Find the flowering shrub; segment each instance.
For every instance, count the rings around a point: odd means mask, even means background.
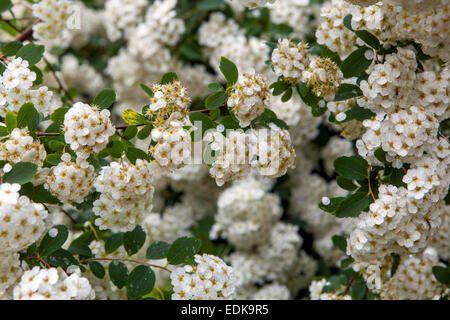
[[[227,0],[58,0],[26,1],[0,0],[0,299],[310,299],[331,300],[396,299],[448,299],[450,282],[449,251],[450,226],[449,187],[450,144],[448,1],[271,0],[267,1]]]

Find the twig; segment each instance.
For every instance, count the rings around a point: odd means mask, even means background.
[[[30,257],[26,259],[33,260],[37,260],[44,264],[47,268],[52,268],[46,261],[41,258],[37,257]]]
[[[33,31],[33,26],[37,23],[41,21],[42,20],[38,19],[32,23],[28,28],[16,37],[15,41],[22,42],[27,40],[32,37]]]
[[[165,267],[152,264],[142,261],[132,259],[118,258],[90,258],[80,261],[83,263],[91,261],[115,261],[128,262],[146,265],[150,267],[156,268],[167,271],[167,272],[171,273],[171,271]]]
[[[345,296],[348,292],[353,282],[353,278],[350,278],[347,284],[346,288],[344,292],[344,294]]]
[[[61,210],[74,224],[78,224],[78,222],[75,218],[70,215],[70,213],[69,213],[65,210]]]
[[[57,82],[60,89],[60,90],[64,92],[64,93],[68,98],[71,103],[74,103],[74,101],[70,94],[62,83],[58,76],[57,75],[55,70],[50,62],[45,57],[43,58],[46,64],[49,68],[53,75],[53,76]]]
[[[370,176],[372,167],[370,166],[368,169],[368,184],[369,192],[371,195],[374,201],[376,201],[376,199],[372,191],[371,184],[371,180]]]

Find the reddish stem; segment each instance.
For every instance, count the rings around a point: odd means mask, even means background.
[[[350,278],[347,284],[346,288],[344,292],[344,294],[345,296],[348,292],[353,282],[353,278]]]
[[[376,201],[376,199],[373,193],[371,186],[370,176],[372,167],[370,166],[368,169],[368,184],[369,192],[371,195],[374,201]]]
[[[37,260],[44,264],[47,268],[52,268],[46,261],[41,258],[37,257],[30,257],[27,259],[32,260]]]

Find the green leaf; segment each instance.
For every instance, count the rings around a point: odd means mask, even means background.
[[[113,105],[116,100],[116,94],[114,90],[109,88],[105,89],[104,89],[99,93],[98,93],[93,102],[92,105],[96,106],[100,109],[107,109]]]
[[[189,115],[189,117],[191,122],[196,128],[201,129],[202,137],[207,130],[216,128],[216,124],[206,115],[200,112],[194,112]]]
[[[357,30],[359,31],[355,31],[355,34],[368,45],[372,48],[376,50],[380,50],[381,49],[381,45],[379,41],[376,36],[365,30]]]
[[[139,251],[140,248],[144,245],[146,237],[146,234],[142,227],[138,225],[133,231],[127,232],[124,234],[123,241],[124,247],[127,252],[129,256],[131,256]]]
[[[32,66],[38,63],[42,58],[44,54],[45,49],[43,45],[37,45],[33,43],[30,43],[20,48],[16,54],[16,57],[20,57],[29,62],[29,66]]]
[[[351,25],[352,16],[351,14],[346,16],[345,16],[343,20],[343,23],[346,28],[352,31],[354,31]]]
[[[334,235],[333,237],[332,235],[332,240],[334,247],[340,250],[345,253],[346,253],[347,243],[347,241],[345,237],[338,235]]]
[[[137,133],[137,138],[141,140],[144,140],[149,137],[150,134],[153,128],[153,125],[150,124],[145,126],[139,131],[138,135]]]
[[[352,300],[363,300],[365,296],[367,289],[367,287],[364,281],[360,280],[357,280],[352,283],[350,290],[350,294],[352,298]]]
[[[126,128],[123,134],[123,138],[127,140],[129,140],[133,139],[136,135],[138,131],[137,127],[135,126],[131,126],[127,128]]]
[[[46,162],[52,166],[54,166],[58,165],[61,161],[61,159],[62,153],[55,153],[51,154],[47,154],[45,161]]]
[[[20,108],[17,117],[17,127],[19,128],[30,127],[34,128],[34,122],[35,116],[39,114],[32,103],[26,103]]]
[[[321,202],[320,204],[319,202],[319,208],[324,211],[330,213],[335,213],[339,204],[346,198],[342,197],[336,197],[334,198],[330,198],[330,203],[329,205],[325,205]]]
[[[43,185],[37,186],[35,186],[31,183],[27,183],[23,185],[20,191],[20,194],[29,197],[32,201],[40,203],[51,204],[61,204],[59,200],[55,197],[46,189],[45,189]]]
[[[36,78],[34,82],[33,81],[33,86],[38,86],[42,84],[43,82],[43,74],[41,70],[37,67],[35,66],[31,66],[29,69],[34,72],[36,73]]]
[[[130,161],[131,163],[136,164],[136,160],[139,159],[141,159],[149,161],[150,159],[149,155],[147,153],[140,149],[132,147],[129,147],[126,151],[125,153],[127,157]]]
[[[284,81],[278,81],[272,84],[271,84],[269,88],[272,89],[273,89],[272,94],[275,96],[281,95],[282,94],[290,88],[291,88],[291,86],[288,82]]]
[[[432,269],[433,274],[437,281],[447,286],[450,286],[450,267],[437,266],[433,266]]]
[[[168,84],[175,82],[179,80],[177,74],[173,72],[169,72],[165,74],[164,74],[160,82],[161,85]]]
[[[361,90],[358,86],[351,84],[343,83],[345,84],[341,84],[335,96],[334,102],[335,101],[341,101],[346,100],[357,97],[362,96],[363,94]]]
[[[70,108],[64,107],[63,107],[56,109],[50,116],[50,120],[52,120],[52,121],[60,124],[64,123],[64,119],[65,115],[69,109]]]
[[[372,61],[365,58],[365,52],[370,49],[364,46],[351,53],[341,64],[341,70],[345,78],[357,77],[364,73],[364,71],[371,65]]]
[[[105,250],[106,254],[108,254],[112,253],[118,249],[123,243],[124,233],[116,233],[112,235],[105,240]]]
[[[293,92],[292,87],[289,87],[284,94],[281,99],[282,102],[284,103],[290,100],[292,96]]]
[[[220,63],[220,67],[219,67],[224,76],[227,81],[228,86],[232,86],[237,82],[239,77],[239,73],[237,68],[235,64],[231,61],[224,57],[222,57]]]
[[[226,93],[223,91],[219,91],[212,95],[211,95],[206,99],[205,104],[208,109],[212,110],[216,109],[225,104],[227,97]]]
[[[334,161],[334,167],[336,172],[341,176],[347,179],[352,180],[362,180],[368,178],[368,170],[369,166],[366,160],[361,157],[357,156],[352,156],[350,157],[340,157]]]
[[[93,256],[92,252],[88,245],[80,242],[76,243],[72,243],[68,249],[68,251],[72,253],[73,254],[75,254],[89,258]]]
[[[103,279],[106,273],[104,268],[102,264],[96,261],[90,261],[89,264],[90,269],[95,276],[100,279]]]
[[[9,133],[11,133],[17,126],[17,119],[15,115],[10,111],[7,111],[6,115],[5,116],[5,124]]]
[[[154,94],[153,90],[149,87],[143,83],[140,83],[140,86],[145,93],[150,97],[153,98]]]
[[[209,10],[222,9],[225,7],[225,3],[224,0],[201,0],[199,4],[198,3],[198,8],[202,10]]]
[[[336,179],[337,184],[342,188],[345,190],[352,191],[356,190],[357,189],[357,185],[353,183],[353,181],[345,178],[341,176],[338,176]]]
[[[3,137],[9,135],[9,134],[8,130],[6,126],[0,126],[0,137]]]
[[[162,241],[158,241],[153,243],[152,243],[147,250],[146,254],[146,258],[149,259],[162,259],[166,258],[170,245],[169,243]]]
[[[40,244],[39,249],[39,254],[42,256],[48,256],[57,250],[60,249],[67,239],[69,234],[67,227],[63,225],[53,226],[50,230],[57,229],[57,235],[53,237],[50,236],[50,231],[46,234]]]
[[[127,282],[128,274],[128,270],[126,265],[122,262],[116,261],[114,261],[109,264],[108,271],[111,280],[116,287],[120,289],[124,287]]]
[[[126,109],[126,110],[122,112],[122,116],[124,120],[127,124],[133,125],[137,125],[146,124],[150,123],[150,122],[145,116],[134,110],[130,109]]]
[[[169,264],[176,265],[181,264],[185,262],[189,259],[193,257],[197,253],[198,253],[201,247],[201,241],[195,238],[189,237],[183,237],[174,241],[172,245],[171,245],[167,254],[167,259]]]
[[[153,289],[155,282],[155,275],[152,269],[145,265],[139,265],[133,269],[129,275],[126,283],[127,291],[127,295],[128,299],[133,300],[141,297],[145,295],[150,293]]]
[[[230,114],[231,115],[224,116],[221,121],[220,123],[223,125],[224,125],[225,129],[236,130],[240,128],[239,122],[234,115]]]
[[[352,108],[346,112],[347,118],[346,116],[345,122],[353,120],[364,121],[362,120],[370,119],[375,116],[375,113],[374,113],[368,109],[360,107],[357,103]]]
[[[9,10],[13,7],[13,5],[11,1],[12,0],[0,0],[0,13],[2,13]]]
[[[79,265],[79,263],[77,259],[67,250],[60,248],[59,248],[47,256],[45,260],[51,265],[55,267],[60,267],[66,270],[69,266],[74,265]]]
[[[3,182],[10,183],[17,183],[22,185],[27,183],[31,181],[38,170],[38,166],[36,164],[29,162],[18,162],[12,166],[11,170],[3,175]]]
[[[393,258],[392,266],[390,272],[390,277],[393,277],[395,274],[397,270],[400,263],[401,258],[399,254],[393,253],[391,255]]]
[[[10,56],[14,56],[17,52],[22,46],[22,43],[17,41],[14,41],[10,42],[2,48],[2,52],[3,56],[7,57]],[[1,2],[4,0],[0,0],[0,12],[1,10]]]
[[[387,153],[380,147],[375,150],[374,155],[377,159],[378,160],[384,164],[389,165],[391,164],[386,160],[386,155]]]
[[[213,92],[215,93],[216,92],[225,91],[225,89],[220,83],[214,82],[215,83],[211,83],[208,85],[208,89]]]
[[[334,215],[339,218],[353,217],[357,217],[360,213],[368,208],[370,203],[370,198],[367,193],[363,192],[357,192],[350,196],[341,202],[338,207]]]

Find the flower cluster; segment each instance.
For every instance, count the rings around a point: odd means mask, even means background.
[[[303,72],[307,70],[309,66],[312,57],[308,50],[307,44],[304,42],[300,42],[296,45],[287,39],[284,39],[279,41],[278,47],[272,52],[272,62],[277,76],[283,76],[287,80],[295,84],[300,82],[303,78]]]
[[[239,0],[241,4],[247,7],[252,8],[260,7],[265,6],[270,3],[271,4],[275,2],[277,0]]]
[[[100,217],[94,222],[102,230],[109,229],[115,232],[124,231],[130,231],[134,229],[136,225],[141,223],[146,213],[152,210],[151,202],[153,195],[154,189],[152,185],[152,175],[150,165],[146,160],[137,159],[135,166],[123,159],[120,163],[116,162],[112,162],[109,166],[103,168],[100,174],[96,179],[94,185],[97,191],[101,193],[100,198],[94,202],[93,212]]]
[[[91,107],[90,105],[79,102],[73,105],[73,107],[69,109],[64,118],[64,134],[65,140],[77,154],[81,159],[87,159],[91,153],[98,152],[105,148],[109,142],[109,138],[115,133],[115,129],[110,119],[110,114],[109,110],[98,110],[96,106]]]
[[[270,98],[270,93],[269,88],[264,79],[261,75],[254,74],[254,71],[249,73],[241,75],[237,83],[233,86],[231,95],[228,101],[228,107],[232,109],[234,114],[239,121],[240,127],[246,127],[250,125],[250,123],[261,115],[269,104]]]
[[[33,26],[33,33],[35,38],[39,41],[45,44],[57,45],[61,46],[64,43],[68,43],[71,39],[70,33],[67,26],[71,11],[71,2],[68,0],[47,0],[43,1],[39,1],[33,5],[33,14],[35,17],[40,19],[38,23]]]
[[[174,286],[174,293],[171,299],[178,300],[203,300],[232,299],[235,291],[234,282],[233,269],[225,264],[221,259],[212,255],[204,254],[202,255],[195,255],[195,260],[196,264],[194,266],[188,265],[175,269],[170,276],[172,285]]]
[[[32,86],[37,77],[36,73],[30,70],[29,62],[20,58],[16,58],[8,63],[7,67],[2,76],[0,76],[0,115],[4,117],[7,111],[11,111],[16,115],[24,103],[31,103],[35,106],[36,110],[47,116],[53,108],[52,103],[53,92],[49,91],[47,87],[43,86],[38,89],[31,89]]]
[[[47,177],[45,187],[47,189],[60,200],[68,203],[75,202],[80,203],[92,190],[96,176],[94,167],[86,162],[76,163],[72,162],[70,154],[65,153],[61,158],[62,161],[56,166],[52,167],[51,171]]]
[[[81,273],[78,268],[68,275],[60,268],[40,269],[39,267],[35,267],[29,271],[25,271],[20,281],[13,291],[13,299],[18,300],[90,300],[95,298],[95,293],[92,289],[89,282],[86,278],[81,276]]]
[[[11,133],[8,140],[0,145],[0,160],[4,160],[11,164],[14,164],[23,161],[30,162],[34,163],[39,166],[42,166],[47,154],[44,146],[38,141],[34,141],[33,137],[29,135],[29,131],[25,128],[21,129],[15,128]]]

